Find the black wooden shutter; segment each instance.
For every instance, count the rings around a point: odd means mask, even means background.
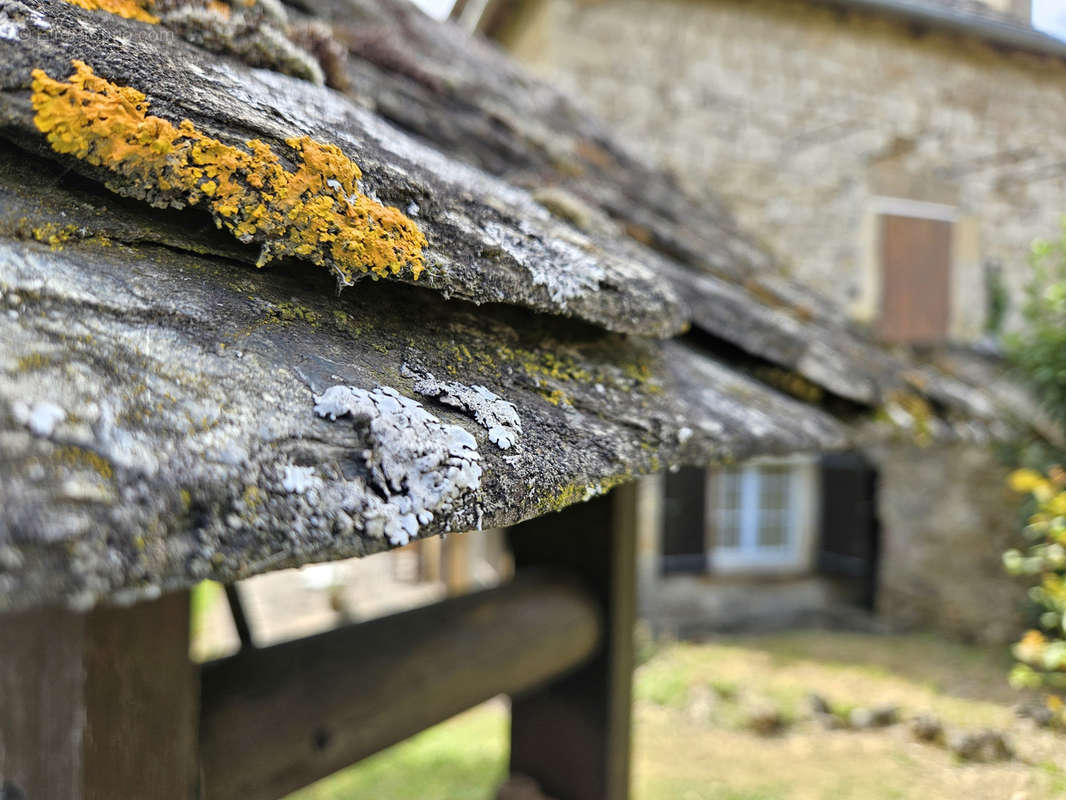
[[[677,472],[666,474],[663,504],[663,554],[662,567],[664,573],[679,572],[704,572],[707,565],[705,530],[705,496],[707,477],[707,470],[695,468],[683,468]]]
[[[875,468],[860,452],[825,454],[821,460],[821,534],[817,562],[819,571],[824,574],[857,579],[861,582],[861,603],[868,608],[873,608],[876,589],[876,575],[879,546],[879,530],[876,507],[877,474]]]

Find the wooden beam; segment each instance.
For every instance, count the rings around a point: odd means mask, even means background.
[[[127,608],[100,608],[86,614],[50,609],[0,616],[0,780],[9,795],[34,800],[106,800],[147,797],[162,800],[193,800],[196,793],[196,744],[197,699],[196,672],[189,658],[189,593],[181,592]]]
[[[631,483],[608,495],[517,526],[510,531],[517,576],[531,569],[553,568],[571,570],[594,592],[604,617],[606,634],[596,655],[578,670],[535,690],[512,697],[511,772],[529,776],[539,783],[545,794],[557,800],[627,800],[629,788],[630,740],[635,602],[636,489]]]
[[[342,628],[289,643],[241,653],[203,666],[200,735],[204,797],[208,799],[274,800],[494,696],[528,690],[583,662],[598,646],[602,634],[598,603],[572,581],[532,574],[515,583],[378,620]]]

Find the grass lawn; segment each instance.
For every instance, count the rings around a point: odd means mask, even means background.
[[[636,674],[634,800],[889,800],[909,798],[956,800],[1066,800],[1066,734],[1034,729],[1014,716],[1010,707],[1019,698],[1005,683],[1009,660],[1004,651],[943,642],[932,636],[879,636],[844,633],[804,632],[773,635],[723,638],[704,644],[677,643],[662,647]],[[290,797],[294,800],[488,800],[505,772],[507,720],[505,705],[497,702],[479,707]],[[807,695],[813,690],[843,712],[856,705],[897,704],[904,718],[922,710],[937,713],[949,728],[993,727],[1006,731],[1020,758],[993,764],[961,763],[944,748],[912,741],[905,724],[870,731],[826,730],[807,718]],[[748,708],[769,703],[795,722],[783,734],[767,737],[748,732],[744,725]],[[694,714],[693,697],[713,697],[710,707]]]
[[[473,709],[290,796],[289,800],[488,800],[506,776],[508,717],[504,703],[496,700]]]

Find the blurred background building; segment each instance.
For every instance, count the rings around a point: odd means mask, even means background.
[[[1066,139],[1058,125],[1066,112],[1066,43],[1033,27],[1034,18],[1054,26],[1062,7],[1019,0],[746,0],[462,0],[452,16],[486,34],[545,77],[583,99],[616,130],[668,168],[694,197],[726,199],[744,228],[772,252],[781,270],[819,293],[881,342],[911,348],[944,365],[974,349],[995,349],[997,336],[1015,323],[1030,270],[1028,253],[1032,240],[1058,231],[1066,188]],[[852,607],[876,610],[890,625],[939,627],[967,637],[1004,641],[1018,623],[1018,591],[1002,574],[999,557],[1015,527],[1013,505],[1003,489],[1004,472],[991,448],[925,446],[916,440],[877,441],[860,453],[769,460],[711,472],[695,470],[664,477],[659,531],[645,548],[662,555],[645,592],[645,613],[660,627],[687,630],[826,620],[848,624]]]

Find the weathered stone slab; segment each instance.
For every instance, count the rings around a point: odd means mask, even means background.
[[[819,298],[768,272],[768,264],[716,204],[697,208],[663,175],[622,149],[566,99],[519,73],[497,54],[395,2],[325,6],[351,53],[349,96],[197,49],[164,29],[42,0],[0,0],[0,194],[0,594],[0,609],[140,598],[210,577],[226,581],[282,567],[385,550],[419,536],[516,523],[591,497],[639,474],[776,453],[842,448],[873,409],[879,422],[861,426],[858,437],[986,440],[1005,431],[1000,417],[1019,403],[984,386],[985,368],[972,362],[934,365],[876,347],[841,321]],[[384,281],[362,281],[338,295],[336,276],[350,282],[328,238],[308,238],[302,226],[340,238],[349,220],[335,210],[346,205],[370,210],[367,235],[388,231],[397,247],[366,245]],[[260,197],[273,227],[258,224],[248,201]],[[409,249],[416,227],[427,240],[423,254]],[[215,171],[221,156],[236,165],[225,180]],[[52,136],[55,153],[34,117],[43,113]],[[697,331],[665,342],[691,319]],[[114,159],[114,140],[137,156]],[[236,211],[219,198],[240,192]]]
[[[924,363],[910,354],[887,350],[848,322],[836,305],[780,272],[766,251],[738,229],[724,203],[692,199],[673,179],[618,139],[570,97],[526,74],[492,46],[470,38],[453,26],[434,22],[402,0],[329,0],[314,4],[314,13],[331,24],[334,36],[348,47],[349,95],[399,127],[445,151],[449,156],[528,188],[542,206],[580,230],[596,231],[618,238],[631,259],[647,264],[683,298],[687,316],[696,328],[749,355],[795,373],[829,393],[862,406],[882,407],[901,394],[920,394],[966,422],[975,416],[985,426],[1001,429],[1003,407],[992,395],[1009,384],[988,364],[971,380],[956,380],[950,370]]]
[[[6,35],[0,38],[0,120],[4,135],[46,156],[55,156],[35,124],[31,104],[31,73],[36,69],[61,82],[73,73],[72,59],[82,59],[99,78],[148,94],[149,113],[175,125],[187,118],[204,134],[241,151],[252,138],[266,143],[283,161],[296,158],[286,141],[303,135],[336,146],[362,170],[361,190],[386,205],[406,212],[428,240],[424,253],[425,269],[419,282],[444,294],[481,303],[506,302],[546,312],[581,318],[612,330],[667,336],[681,328],[682,317],[675,293],[645,266],[615,251],[610,242],[581,232],[555,218],[525,192],[480,171],[443,157],[334,91],[274,72],[253,70],[224,57],[196,49],[162,28],[100,12],[88,12],[62,2],[6,0],[1,14]],[[163,204],[186,203],[189,199],[133,176],[65,156],[62,164],[104,182],[119,192]],[[413,272],[406,269],[396,277],[411,281]],[[272,244],[255,235],[255,245]],[[253,260],[260,254],[257,246],[249,252]]]
[[[586,207],[603,213],[616,222],[621,233],[700,269],[737,278],[772,268],[768,255],[739,230],[724,202],[695,201],[680,190],[674,178],[651,165],[565,94],[527,74],[496,48],[452,26],[434,21],[403,0],[328,0],[307,5],[317,17],[330,23],[335,38],[348,48],[349,94],[394,124],[460,160],[526,188],[556,215],[583,226]]]
[[[172,212],[141,212],[89,187],[68,190],[29,156],[0,163],[0,341],[0,606],[7,608],[59,601],[78,604],[186,585],[204,577],[227,579],[308,561],[375,552],[421,535],[513,523],[594,495],[629,477],[682,463],[707,463],[769,451],[810,450],[843,445],[845,434],[833,418],[741,376],[686,345],[618,335],[578,323],[503,307],[478,307],[410,286],[370,281],[337,297],[328,273],[293,260],[262,271],[214,253],[182,253]],[[41,176],[41,191],[24,182],[27,171]]]

